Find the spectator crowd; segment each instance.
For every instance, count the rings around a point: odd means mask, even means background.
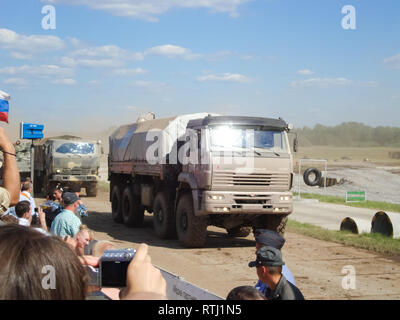
[[[0,149],[4,154],[3,173],[3,184],[0,190],[0,299],[109,299],[166,299],[166,283],[159,269],[152,266],[147,244],[140,244],[127,270],[126,289],[103,288],[89,284],[88,268],[97,266],[106,249],[116,249],[111,242],[94,240],[94,233],[83,222],[89,214],[79,195],[79,189],[72,187],[65,190],[61,188],[54,188],[46,195],[46,201],[38,207],[32,195],[33,185],[29,179],[21,183],[16,161],[15,150],[4,129],[0,128]],[[254,231],[256,243],[255,260],[248,263],[248,267],[255,268],[258,279],[256,286],[242,286],[231,289],[226,300],[304,300],[303,295],[297,287],[294,277],[283,260],[281,250],[285,242],[284,238],[272,230],[259,229]],[[43,285],[43,268],[49,266],[57,270],[57,286],[52,290]]]

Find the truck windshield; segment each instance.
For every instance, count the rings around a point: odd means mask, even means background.
[[[88,143],[64,143],[56,147],[56,151],[57,153],[66,154],[93,154],[94,152],[94,144]]]
[[[285,131],[281,131],[265,130],[256,128],[228,127],[223,126],[221,127],[215,127],[210,129],[211,145],[213,149],[223,149],[227,150],[246,149],[251,149],[261,153],[265,152],[279,153],[287,153],[288,151],[286,140]]]

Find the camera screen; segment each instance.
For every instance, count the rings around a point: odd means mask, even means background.
[[[131,261],[101,261],[101,281],[102,287],[112,287],[116,288],[121,287],[126,287],[126,275],[128,266]]]

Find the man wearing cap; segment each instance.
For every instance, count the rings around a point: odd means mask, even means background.
[[[79,198],[73,193],[69,192],[65,192],[62,196],[62,200],[64,205],[64,210],[59,213],[55,218],[51,225],[51,232],[56,235],[62,237],[69,236],[74,237],[79,230],[81,224],[81,220],[77,217],[75,213],[79,205]]]
[[[282,267],[285,263],[283,262],[280,250],[270,246],[264,246],[257,251],[257,256],[256,260],[249,263],[249,267],[256,267],[258,278],[264,283],[268,285],[265,295],[268,300],[304,300],[304,297],[299,289],[294,285],[286,280],[285,276],[282,273]]]
[[[273,247],[278,250],[281,250],[286,240],[276,232],[271,230],[265,229],[256,229],[254,232],[256,243],[256,253],[261,247],[265,246],[269,246]],[[294,285],[296,285],[296,283],[293,275],[287,266],[283,265],[282,269],[282,273],[288,281]],[[260,280],[259,279],[255,286],[255,288],[265,295],[268,285]]]
[[[81,199],[79,202],[79,206],[77,210],[77,213],[79,217],[88,217],[88,211],[86,207],[83,203]],[[72,185],[72,186],[68,188],[68,192],[70,192],[75,193],[79,198],[80,188],[81,190],[80,186],[74,185]]]

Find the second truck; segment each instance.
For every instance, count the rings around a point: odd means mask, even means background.
[[[124,223],[127,227],[140,227],[143,222],[145,210],[153,216],[153,226],[156,233],[160,238],[178,238],[183,247],[204,247],[207,237],[207,226],[212,225],[226,229],[229,235],[244,237],[250,233],[252,228],[264,228],[274,230],[282,234],[285,229],[287,217],[292,211],[293,156],[290,147],[288,136],[290,127],[283,119],[215,115],[207,114],[193,114],[160,119],[143,118],[132,124],[119,127],[110,137],[110,151],[108,162],[112,216],[115,221]]]

